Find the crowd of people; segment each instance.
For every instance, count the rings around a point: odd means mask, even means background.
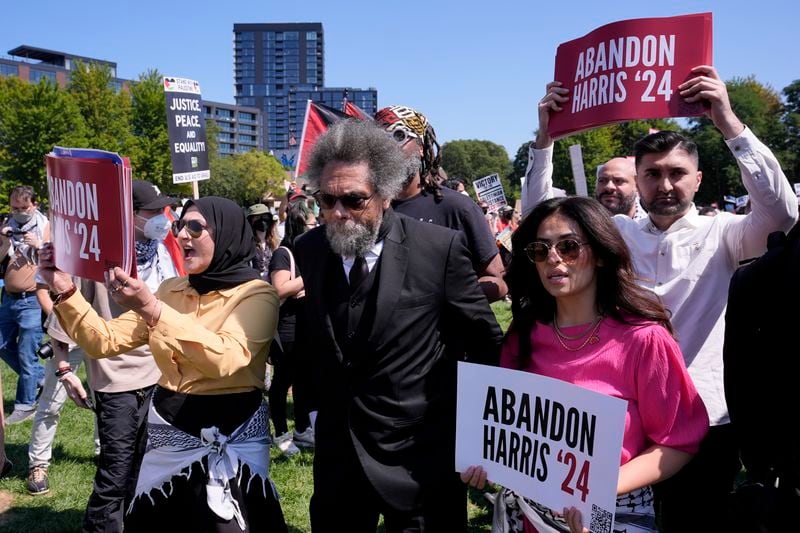
[[[47,494],[55,428],[67,397],[96,413],[97,473],[83,522],[83,531],[142,531],[163,528],[196,531],[287,531],[276,486],[269,477],[269,446],[288,456],[313,449],[315,482],[308,510],[313,531],[375,531],[382,516],[385,531],[467,531],[467,486],[483,489],[489,480],[481,464],[455,472],[456,366],[462,360],[548,376],[628,401],[617,490],[615,532],[778,531],[772,524],[787,524],[800,482],[794,458],[767,464],[739,455],[748,435],[736,421],[753,419],[752,408],[729,413],[728,400],[736,394],[723,364],[745,340],[726,329],[727,289],[741,262],[764,255],[770,233],[790,231],[798,219],[798,200],[774,156],[734,114],[715,68],[701,65],[678,89],[685,102],[702,101],[737,162],[750,200],[746,213],[702,212],[693,200],[702,182],[697,145],[677,132],[655,132],[636,142],[633,159],[621,154],[597,168],[595,198],[564,197],[553,186],[553,139],[547,135],[548,119],[570,100],[569,92],[558,80],[548,84],[538,107],[539,130],[531,145],[519,212],[511,205],[493,214],[467,194],[464,181],[445,175],[434,128],[422,113],[405,105],[383,108],[372,121],[342,120],[332,125],[311,151],[305,188],[290,187],[278,210],[261,202],[245,207],[219,196],[190,200],[173,212],[175,202],[146,181],[133,181],[137,276],[114,267],[103,284],[74,277],[56,268],[48,221],[29,186],[11,191],[12,218],[0,229],[0,257],[5,257],[0,322],[0,356],[19,375],[14,408],[5,425],[32,419],[27,482],[30,494]],[[494,531],[589,531],[576,508],[550,509],[507,488],[496,487]],[[758,524],[732,520],[731,494],[744,461],[750,486],[771,482],[781,497]],[[504,336],[488,304],[510,300],[513,322]],[[13,467],[0,446],[0,477],[10,475]],[[53,356],[38,363],[46,331]],[[747,308],[733,307],[730,318],[745,324]],[[286,398],[292,393],[294,429],[290,431]],[[75,375],[84,362],[90,390]],[[748,299],[758,268],[747,270]],[[745,295],[731,288],[732,303]]]

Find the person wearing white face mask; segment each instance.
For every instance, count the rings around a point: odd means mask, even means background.
[[[170,230],[171,222],[164,213],[165,208],[176,201],[172,198],[162,195],[156,186],[148,182],[140,180],[133,180],[133,199],[137,265],[140,279],[144,280],[150,290],[154,293],[162,281],[178,275],[168,251],[163,242]]]
[[[43,371],[36,355],[36,351],[42,339],[41,313],[47,302],[46,287],[37,285],[35,278],[36,266],[36,249],[49,238],[49,224],[46,217],[38,210],[36,194],[31,186],[18,186],[11,191],[9,197],[12,216],[5,225],[0,225],[0,260],[7,258],[0,308],[0,357],[19,375],[13,412],[5,419],[6,425],[17,424],[32,417],[36,406],[37,390],[43,379]]]
[[[52,455],[52,447],[60,412],[68,396],[80,407],[96,410],[100,450],[94,488],[88,502],[82,530],[88,532],[122,530],[123,516],[127,504],[131,501],[146,442],[146,415],[155,384],[161,374],[147,346],[139,347],[116,356],[102,359],[86,359],[88,383],[95,396],[94,406],[77,374],[77,366],[84,360],[84,354],[64,332],[55,316],[51,314],[45,323],[55,355],[46,362],[44,387],[34,418],[28,454],[29,468],[27,487],[30,494],[39,495],[49,492],[48,470]],[[138,278],[153,290],[164,280],[177,276],[175,265],[163,242],[164,234],[169,228],[170,222],[164,214],[164,208],[175,201],[161,194],[156,187],[145,181],[133,180],[133,207]],[[73,277],[76,288],[100,316],[110,320],[125,310],[111,299],[104,284]]]

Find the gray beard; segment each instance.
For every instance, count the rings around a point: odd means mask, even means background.
[[[421,179],[422,164],[421,159],[417,158],[413,158],[412,162],[409,165],[406,178],[402,184],[402,190],[406,189],[411,183],[415,177],[419,174]]]
[[[376,244],[382,219],[382,212],[374,224],[370,223],[360,224],[353,221],[339,222],[329,222],[325,224],[326,233],[330,246],[334,253],[347,257],[363,256]]]

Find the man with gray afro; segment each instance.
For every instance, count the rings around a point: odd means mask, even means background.
[[[502,334],[473,270],[463,233],[395,214],[389,203],[400,190],[409,170],[409,159],[390,135],[376,125],[354,120],[337,122],[317,142],[310,159],[308,177],[327,223],[300,236],[295,245],[298,268],[303,273],[308,330],[304,334],[311,392],[311,417],[315,435],[314,490],[309,511],[314,532],[336,531],[375,532],[381,514],[387,531],[466,531],[466,493],[454,468],[455,435],[456,369],[457,359],[496,365]]]

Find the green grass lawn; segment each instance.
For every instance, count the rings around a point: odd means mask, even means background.
[[[0,515],[0,530],[4,533],[71,532],[80,531],[85,506],[91,491],[95,467],[93,460],[93,421],[92,414],[68,401],[62,415],[54,445],[52,462],[49,473],[50,493],[43,496],[29,496],[26,489],[27,463],[27,447],[30,439],[31,425],[29,421],[6,428],[6,452],[15,465],[11,476],[0,481],[0,490],[12,494],[11,509]],[[291,458],[283,457],[273,448],[270,474],[280,493],[282,507],[290,532],[309,532],[308,503],[313,489],[312,468],[313,454],[305,452]],[[491,510],[479,492],[471,491],[469,505],[470,531],[490,531]],[[13,411],[13,400],[16,383],[16,374],[0,361],[3,383],[5,413]],[[510,306],[499,301],[492,306],[501,325],[505,331],[510,320]],[[85,378],[82,368],[79,375]]]

